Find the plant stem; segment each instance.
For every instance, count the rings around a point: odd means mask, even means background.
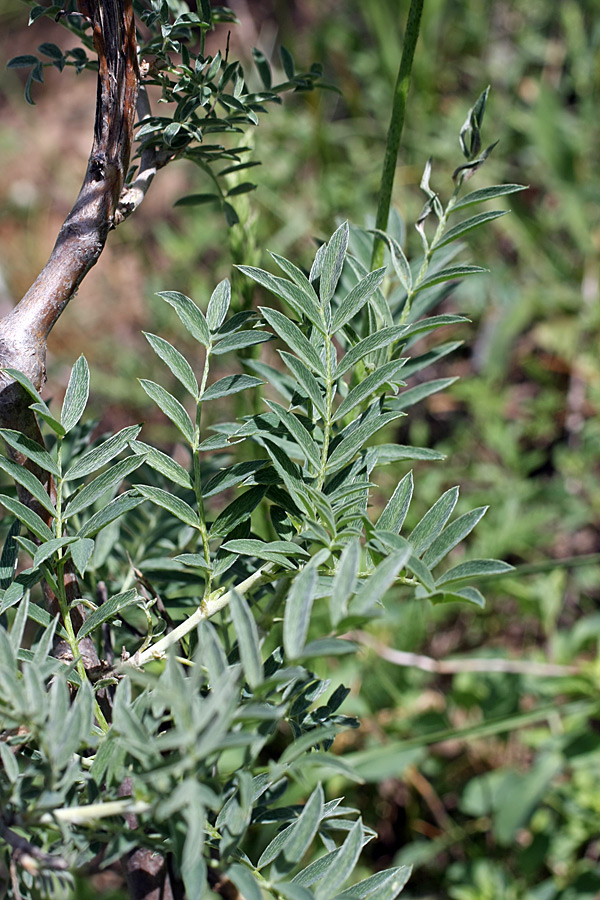
[[[327,379],[326,384],[326,418],[323,424],[324,429],[324,433],[321,457],[321,463],[316,486],[317,491],[322,490],[326,474],[329,445],[332,427],[333,380],[332,363],[332,353],[331,338],[328,333],[325,337]]]
[[[65,585],[65,561],[63,557],[63,549],[58,549],[58,563],[56,569],[56,596],[71,653],[76,662],[76,668],[83,685],[87,678],[87,674],[83,660],[80,654],[79,646],[73,625]],[[62,440],[59,436],[57,443],[57,463],[59,471],[59,476],[56,480],[56,501],[55,536],[60,539],[63,535],[62,506],[63,485],[64,481],[62,473]],[[98,724],[104,733],[109,730],[109,726],[96,698],[94,696],[94,713]]]
[[[405,324],[411,309],[413,299],[426,276],[433,254],[437,248],[437,245],[441,239],[445,230],[448,218],[457,201],[462,185],[462,179],[457,182],[453,193],[445,209],[439,219],[437,227],[432,241],[428,245],[424,240],[427,247],[421,267],[408,295],[398,324],[401,325]]]
[[[183,622],[152,646],[141,652],[134,654],[124,665],[140,667],[149,661],[163,658],[167,649],[189,633],[203,620],[211,617],[230,603],[233,592],[243,595],[251,588],[261,583],[267,583],[272,578],[273,563],[260,568],[234,588],[221,594],[217,590],[214,597],[209,597]]]
[[[378,200],[378,204],[375,227],[383,231],[387,229],[391,199],[401,135],[404,123],[406,104],[414,55],[419,33],[424,0],[411,0],[403,45],[402,55],[394,93],[394,98],[390,123],[388,133]],[[371,263],[371,271],[383,265],[384,251],[384,242],[376,236],[374,242]]]
[[[212,584],[212,575],[210,569],[210,550],[202,488],[201,471],[198,448],[200,443],[201,420],[202,410],[202,398],[205,391],[209,372],[211,345],[206,348],[206,353],[202,377],[197,400],[196,413],[196,422],[194,440],[192,448],[193,480],[199,519],[199,529],[201,537],[205,561],[209,567],[207,574],[204,597],[208,597],[210,593]]]

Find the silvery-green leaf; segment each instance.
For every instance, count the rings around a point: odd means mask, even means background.
[[[11,429],[0,429],[0,434],[7,444],[18,452],[34,462],[43,469],[58,477],[60,473],[56,462],[42,446],[22,433]]]
[[[311,282],[306,276],[302,270],[286,259],[273,252],[269,253],[274,260],[285,273],[311,300],[318,308],[319,302],[317,295]]]
[[[206,561],[205,557],[201,554],[184,553],[174,557],[175,561],[194,568],[201,568],[207,570],[211,570],[211,565]]]
[[[300,657],[305,644],[310,622],[310,617],[317,587],[318,579],[317,567],[319,563],[318,557],[324,552],[322,550],[311,562],[304,567],[294,581],[289,591],[285,605],[283,629],[283,645],[286,656],[290,659],[295,659]],[[324,551],[327,556],[328,551]]]
[[[456,377],[449,377],[451,378],[436,379],[418,385],[407,390],[401,391],[398,397],[392,399],[392,404],[394,409],[405,409],[417,403],[431,395],[437,392],[445,389],[459,379]]]
[[[275,860],[282,851],[291,832],[291,824],[278,833],[267,846],[258,860],[256,868],[260,870]]]
[[[293,865],[301,861],[312,842],[316,834],[323,816],[324,804],[323,789],[319,783],[308,799],[299,817],[292,825],[291,831],[283,849],[283,855],[286,862]]]
[[[446,459],[446,455],[435,450],[425,447],[416,447],[408,445],[392,444],[380,444],[368,449],[369,461],[373,463],[373,466],[385,465],[402,460],[420,460],[437,461]],[[393,397],[388,403],[391,408],[395,408],[395,401]]]
[[[321,301],[324,305],[330,302],[335,292],[343,267],[348,245],[349,233],[348,223],[344,222],[334,233],[327,243],[327,247],[322,259],[320,277],[320,286],[319,290]]]
[[[337,626],[348,614],[348,603],[356,588],[356,580],[359,568],[361,553],[359,540],[352,540],[347,544],[342,553],[337,566],[337,570],[332,582],[329,604],[330,619],[333,626]]]
[[[389,326],[369,335],[361,340],[350,349],[346,353],[339,361],[336,369],[335,376],[339,377],[355,367],[359,361],[369,354],[385,348],[396,341],[400,340],[406,331],[405,326]]]
[[[8,530],[3,546],[0,558],[0,589],[5,590],[10,584],[14,577],[17,565],[19,548],[15,538],[19,535],[21,528],[21,522],[16,518]]]
[[[278,351],[285,364],[295,377],[300,387],[322,417],[326,417],[326,413],[323,393],[316,378],[302,360],[284,351]]]
[[[63,513],[63,518],[66,519],[82,511],[91,505],[108,491],[121,484],[129,475],[143,464],[144,456],[132,456],[115,464],[84,487],[70,499]]]
[[[506,195],[524,190],[529,186],[516,184],[505,184],[492,186],[471,192],[460,199],[457,202],[452,208],[452,213],[472,205],[494,199],[499,196]]]
[[[288,347],[311,369],[320,375],[324,375],[324,366],[317,352],[295,323],[277,310],[261,307],[260,310],[262,315]]]
[[[467,579],[493,575],[502,575],[507,573],[513,571],[514,567],[502,561],[493,559],[477,559],[459,564],[450,569],[441,576],[436,582],[436,587],[438,588],[443,585],[447,585]]]
[[[74,564],[81,577],[84,576],[88,563],[94,549],[94,541],[88,538],[83,538],[74,541],[70,546],[70,553]]]
[[[201,398],[203,402],[219,398],[262,385],[263,383],[260,379],[250,376],[242,374],[237,374],[224,377],[215,382],[207,388]]]
[[[198,529],[199,521],[198,515],[187,502],[176,496],[164,490],[146,485],[138,485],[137,490],[141,495],[155,504],[165,509],[189,526]]]
[[[159,472],[172,482],[184,488],[192,489],[193,485],[189,474],[184,468],[171,457],[159,450],[143,442],[135,440],[130,442],[130,446],[134,453],[140,455],[144,455],[144,463]]]
[[[244,482],[265,466],[268,462],[268,459],[255,459],[233,464],[225,467],[216,473],[202,488],[202,494],[205,499]]]
[[[376,569],[365,579],[361,587],[350,604],[349,611],[351,615],[365,615],[372,611],[395,581],[398,574],[406,565],[411,555],[411,547],[407,546],[401,550],[394,551],[378,565]]]
[[[228,534],[242,521],[250,517],[252,512],[260,502],[266,492],[266,486],[259,486],[251,488],[237,498],[223,510],[219,514],[213,523],[210,529],[210,534],[211,538],[224,537]]]
[[[454,324],[459,324],[470,321],[466,318],[461,316],[447,315],[431,316],[405,327],[404,332],[401,337],[402,344],[409,338],[414,338],[415,336],[424,334],[441,327]],[[410,368],[410,359],[406,368]]]
[[[436,250],[448,244],[462,236],[466,233],[483,224],[503,216],[507,214],[508,210],[495,210],[497,211],[484,212],[465,220],[444,233],[440,239],[435,245]]]
[[[415,293],[422,291],[436,284],[453,280],[457,280],[471,275],[484,274],[489,273],[489,270],[478,266],[462,265],[456,265],[438,271],[426,278],[415,289]]]
[[[88,451],[71,465],[65,474],[65,480],[83,477],[99,469],[114,458],[131,441],[135,440],[141,429],[141,426],[128,426],[109,438],[104,442]]]
[[[393,532],[397,534],[401,529],[410,505],[414,488],[412,472],[408,472],[398,484],[391,497],[388,501],[377,522],[377,529]]]
[[[319,305],[313,288],[309,285],[309,290],[278,276],[272,275],[264,270],[246,266],[239,266],[240,270],[288,304],[297,315],[306,317],[320,331],[324,333],[323,321]]]
[[[33,567],[37,568],[48,559],[56,552],[75,540],[73,537],[63,537],[45,542],[37,549],[33,557]]]
[[[27,375],[11,367],[6,367],[1,370],[8,374],[12,378],[20,384],[34,401],[39,403],[46,408],[47,413],[49,411],[41,396]]]
[[[374,312],[382,327],[393,326],[393,317],[386,297],[380,288],[376,288],[370,299],[369,306],[369,313]],[[362,279],[369,274],[369,269],[358,259],[350,253],[347,257],[347,262],[349,266],[358,278]],[[372,319],[371,331],[375,325],[375,318]]]
[[[407,569],[415,576],[428,591],[434,591],[435,587],[435,582],[432,574],[429,568],[414,554],[412,554],[406,564]]]
[[[273,401],[267,401],[267,405],[272,409],[289,432],[300,448],[306,459],[307,463],[311,463],[315,470],[319,469],[321,461],[321,456],[319,448],[308,431],[297,416],[292,412],[286,410],[279,404]]]
[[[327,249],[327,244],[324,243],[319,246],[310,270],[309,277],[310,283],[314,283],[321,274],[323,259]]]
[[[357,883],[336,896],[335,900],[395,900],[396,896],[401,892],[411,875],[412,866],[401,866],[389,869],[385,869]]]
[[[143,333],[150,345],[158,356],[168,367],[191,395],[196,399],[199,391],[197,380],[191,366],[182,354],[166,340],[154,334],[143,332]]]
[[[73,367],[65,395],[61,413],[61,422],[66,434],[74,427],[80,419],[86,407],[89,393],[89,370],[85,356],[80,356]]]
[[[119,495],[98,512],[93,515],[82,527],[78,533],[78,537],[92,537],[105,527],[123,516],[128,512],[140,505],[145,500],[136,491],[131,490]]]
[[[328,900],[334,896],[340,885],[347,881],[354,869],[363,846],[363,831],[362,822],[359,818],[352,828],[334,861],[328,868],[324,876],[319,883],[315,892],[315,900]]]
[[[277,541],[265,542],[254,539],[236,539],[223,543],[222,548],[230,552],[247,555],[281,564],[289,564],[287,557],[308,557],[307,551],[290,541]]]
[[[443,530],[423,556],[423,562],[432,568],[436,565],[459,543],[468,535],[481,519],[488,509],[487,506],[478,508],[461,516]]]
[[[231,288],[229,280],[225,279],[217,285],[212,294],[207,308],[206,319],[209,328],[211,332],[215,332],[220,328],[226,316],[229,309],[231,298]]]
[[[416,554],[420,556],[427,550],[442,531],[452,512],[458,499],[459,487],[454,487],[445,492],[416,525],[409,538],[410,542],[414,549]]]
[[[144,379],[140,379],[140,384],[148,396],[157,404],[159,408],[176,426],[189,443],[193,446],[194,440],[194,427],[190,418],[187,412],[180,402],[160,385],[152,381]]]
[[[45,403],[35,403],[31,404],[30,409],[32,410],[49,425],[49,426],[59,437],[63,437],[66,433],[62,423],[52,415]]]
[[[334,863],[340,852],[341,848],[338,848],[316,859],[307,866],[293,878],[291,883],[294,885],[303,886],[307,888],[319,881]],[[310,896],[315,897],[312,891]]]
[[[385,267],[371,272],[357,283],[345,298],[343,298],[334,313],[331,325],[330,333],[334,334],[338,331],[355,316],[358,314],[364,305],[381,284],[386,271]]]
[[[103,623],[116,616],[119,612],[137,601],[138,597],[135,589],[129,590],[115,595],[106,602],[100,606],[91,614],[87,616],[77,635],[78,641],[89,634]]]
[[[411,269],[405,254],[399,242],[392,236],[376,228],[373,232],[376,234],[388,244],[395,272],[402,286],[407,294],[411,292],[413,282]]]
[[[361,449],[368,439],[383,427],[403,414],[401,413],[384,413],[363,422],[337,444],[330,455],[327,462],[327,468],[330,473],[336,471],[351,460],[356,453]]]
[[[56,516],[56,510],[46,491],[41,483],[29,470],[6,458],[0,456],[0,468],[15,481],[23,486],[30,495],[37,500],[40,505],[54,517]]]
[[[263,679],[263,668],[260,651],[259,637],[256,622],[244,597],[234,590],[232,590],[230,606],[232,619],[238,641],[240,657],[244,674],[249,685],[253,688],[259,685]]]
[[[398,385],[397,375],[407,360],[402,359],[391,361],[383,365],[369,375],[351,390],[334,413],[332,421],[336,421],[345,416],[357,406],[364,402],[373,398],[379,393],[382,386],[388,383]]]
[[[227,335],[214,344],[212,352],[213,356],[221,355],[233,351],[238,351],[242,349],[272,340],[272,334],[258,330],[246,330]]]
[[[178,292],[170,291],[158,292],[157,294],[174,308],[187,331],[200,343],[205,347],[209,349],[211,342],[210,331],[206,320],[202,312],[190,298]]]
[[[226,871],[227,875],[238,889],[241,897],[245,900],[263,900],[262,891],[255,877],[248,867],[234,862]]]
[[[481,609],[485,609],[485,599],[479,590],[472,586],[462,586],[456,587],[451,583],[445,591],[443,586],[438,590],[428,595],[427,599],[435,605],[446,603],[461,602],[468,602],[473,604]]]

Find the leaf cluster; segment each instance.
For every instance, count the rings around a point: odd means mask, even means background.
[[[511,570],[501,560],[456,560],[453,553],[486,513],[483,506],[454,517],[459,488],[450,488],[408,529],[414,486],[412,471],[402,475],[382,509],[372,508],[382,466],[443,457],[431,449],[394,444],[393,426],[415,402],[447,386],[448,379],[425,379],[424,370],[457,346],[456,342],[435,343],[440,330],[466,321],[455,315],[428,315],[458,278],[476,267],[447,266],[457,238],[490,218],[488,213],[446,229],[452,211],[519,188],[507,185],[459,198],[460,183],[445,209],[429,186],[430,166],[422,184],[439,225],[432,240],[425,237],[424,218],[416,224],[424,238],[424,256],[410,264],[396,236],[386,234],[391,270],[368,271],[372,234],[344,223],[319,247],[309,272],[273,252],[279,275],[253,266],[239,269],[266,293],[258,312],[233,309],[229,281],[218,284],[204,309],[177,290],[160,293],[187,333],[193,351],[186,354],[157,334],[145,334],[158,359],[181,387],[173,393],[157,381],[142,378],[139,384],[178,431],[180,450],[171,455],[141,440],[138,425],[89,441],[80,423],[89,395],[89,369],[83,356],[74,365],[60,413],[47,404],[24,374],[11,370],[50,436],[46,447],[8,428],[0,432],[9,449],[29,459],[30,468],[0,457],[0,468],[15,484],[0,499],[11,520],[1,558],[0,751],[4,766],[0,781],[5,826],[23,829],[34,846],[71,869],[83,869],[100,853],[105,866],[142,844],[170,855],[188,898],[202,897],[215,872],[253,900],[264,890],[283,900],[329,900],[334,897],[394,900],[409,876],[406,868],[389,870],[344,889],[372,832],[339,799],[326,802],[319,778],[332,769],[351,779],[357,776],[330,748],[339,731],[359,724],[339,710],[349,690],[315,673],[324,660],[356,651],[346,632],[377,618],[386,597],[484,605],[477,581]],[[85,671],[79,642],[91,637],[104,657],[96,672]],[[60,615],[52,620],[40,600],[42,583],[57,597]],[[231,398],[247,400],[238,417],[223,419]],[[77,572],[80,594],[72,601],[64,585]],[[57,643],[70,649],[70,665],[57,662]],[[83,604],[88,614],[76,631],[74,607]],[[136,814],[139,825],[124,830],[121,815]],[[267,351],[262,358],[247,358],[240,352],[253,347]],[[221,360],[231,360],[228,375],[214,372]],[[32,896],[33,880],[24,878],[23,896]],[[121,663],[114,660],[114,644],[123,647]],[[132,785],[131,796],[122,797],[125,780]]]
[[[222,135],[243,135],[248,127],[258,125],[259,115],[267,112],[267,104],[280,103],[282,93],[310,91],[318,87],[332,87],[322,82],[322,67],[315,62],[307,72],[297,71],[291,52],[282,46],[280,52],[283,81],[274,79],[270,61],[255,47],[252,52],[256,72],[247,77],[240,62],[229,58],[229,47],[212,55],[205,52],[205,34],[221,24],[237,24],[236,15],[228,7],[214,6],[206,0],[193,12],[186,3],[169,4],[164,0],[136,0],[135,9],[142,91],[152,86],[160,90],[161,115],[153,115],[148,106],[139,118],[135,140],[137,156],[150,149],[162,165],[177,158],[187,159],[202,169],[210,181],[210,190],[181,197],[176,205],[216,204],[223,212],[229,225],[237,224],[238,216],[229,198],[254,190],[256,185],[250,181],[238,181],[234,186],[228,185],[225,176],[244,171],[261,163],[246,159],[251,147],[222,142]],[[98,70],[97,61],[91,35],[91,22],[78,12],[74,0],[69,0],[66,7],[33,5],[30,15],[30,25],[45,15],[57,20],[79,39],[79,45],[64,52],[56,43],[44,42],[38,48],[39,56],[28,54],[12,57],[7,68],[29,68],[24,92],[27,102],[33,104],[32,84],[43,83],[44,68],[52,65],[60,70],[71,65],[79,73],[85,69]],[[133,166],[128,175],[129,182],[134,178],[137,166]]]

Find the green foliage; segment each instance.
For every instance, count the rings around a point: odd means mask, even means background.
[[[470,507],[491,506],[470,537],[471,555],[508,558],[519,567],[514,576],[492,584],[494,601],[484,614],[473,607],[441,604],[428,611],[419,600],[392,601],[368,632],[379,637],[377,648],[311,665],[349,685],[361,685],[346,700],[345,710],[362,718],[362,730],[342,737],[345,758],[370,784],[355,787],[341,775],[326,778],[326,797],[343,795],[381,835],[365,849],[365,867],[413,861],[416,868],[404,895],[577,899],[597,896],[596,748],[590,737],[590,719],[597,717],[597,577],[592,552],[598,548],[598,305],[595,301],[597,246],[597,87],[591,78],[599,45],[594,4],[566,0],[558,11],[548,4],[492,4],[486,17],[470,1],[460,7],[444,1],[424,6],[422,40],[428,51],[417,55],[394,199],[409,222],[418,216],[418,168],[431,153],[438,175],[456,168],[457,141],[447,139],[465,120],[465,109],[483,85],[493,82],[491,115],[502,124],[500,146],[485,163],[487,183],[526,181],[532,189],[494,202],[513,213],[467,235],[475,260],[493,270],[494,278],[467,278],[442,311],[468,315],[473,325],[450,327],[443,344],[416,350],[429,362],[422,385],[413,359],[399,373],[409,385],[387,403],[408,414],[374,440],[398,440],[410,449],[416,487],[403,532],[408,534],[429,507],[453,484],[462,484],[454,522]],[[269,167],[253,170],[261,190],[236,198],[239,221],[224,245],[217,212],[181,208],[177,217],[155,218],[151,238],[160,244],[170,272],[148,273],[144,296],[162,284],[183,285],[191,296],[208,299],[210,286],[235,262],[264,267],[259,251],[266,243],[305,266],[310,251],[306,228],[324,238],[334,212],[363,224],[377,189],[380,161],[372,147],[384,139],[403,20],[393,0],[351,3],[343,8],[279,5],[281,37],[302,58],[323,58],[329,75],[344,88],[344,100],[325,96],[317,103],[293,103],[261,122],[260,141],[286,151],[268,155]],[[133,359],[134,346],[121,353],[120,330],[100,344],[109,360],[92,394],[93,411],[125,405],[124,421],[146,420],[145,441],[157,441],[170,455],[150,449],[180,488],[189,489],[189,475],[174,459],[167,433],[132,391],[131,371],[156,379],[181,400],[176,382]],[[562,755],[563,765],[528,808],[525,790],[505,790],[526,774],[549,749]],[[396,453],[394,464],[378,469],[370,517],[375,521],[406,470],[401,448],[388,443],[380,455]],[[385,655],[393,649],[422,652],[467,669],[452,675],[394,666]],[[198,371],[193,349],[171,329],[157,302],[145,326],[177,344]],[[523,825],[500,843],[495,821],[503,805],[510,807],[523,796]],[[419,238],[393,215],[387,227],[412,263]],[[273,366],[273,345],[250,372],[266,382],[285,384],[286,375]],[[72,308],[78,344],[64,340],[64,347],[84,347],[87,307]],[[256,462],[244,460],[217,474],[214,489],[237,476]],[[534,672],[550,660],[578,671],[558,679]],[[11,265],[32,243],[19,240],[19,253],[4,253],[9,284],[21,284]],[[252,295],[252,281],[233,276],[235,303]],[[129,306],[112,283],[110,293],[116,323]],[[71,363],[55,344],[51,383]],[[332,588],[331,615],[347,616],[343,595]],[[525,673],[488,671],[495,664],[522,660]],[[289,354],[306,392],[314,387],[308,370]],[[232,444],[217,431],[202,443],[221,451]],[[1,571],[12,579],[13,550],[7,540]],[[463,193],[453,210],[472,215],[487,207],[468,207]],[[76,896],[96,897],[95,890],[78,881]],[[245,178],[244,170],[223,177],[231,187]],[[410,776],[415,764],[434,792]],[[168,608],[187,601],[185,583]],[[312,788],[296,787],[295,800],[303,803]],[[112,526],[98,536],[105,554]],[[44,203],[28,205],[28,225]],[[202,174],[189,192],[207,191]],[[5,206],[16,221],[21,212],[9,199]],[[260,4],[266,32],[270,5]],[[467,332],[473,352],[458,343]],[[422,464],[445,455],[443,466]],[[8,163],[12,138],[4,130]],[[87,358],[99,352],[95,335]],[[354,587],[351,557],[345,572]],[[286,546],[270,540],[274,554]],[[493,788],[488,773],[500,770]]]
[[[297,72],[290,52],[283,46],[280,51],[284,80],[275,84],[270,64],[262,52],[255,49],[252,54],[256,72],[262,84],[261,90],[250,89],[240,61],[229,61],[229,37],[226,48],[211,55],[205,52],[206,34],[221,24],[238,23],[235,13],[227,7],[202,3],[198,12],[191,12],[187,4],[169,3],[164,0],[136,0],[135,9],[141,76],[141,92],[146,99],[144,112],[140,112],[135,137],[137,156],[150,149],[160,166],[175,159],[188,159],[205,172],[210,183],[210,191],[185,196],[176,201],[176,206],[214,205],[223,212],[229,227],[239,222],[238,214],[229,200],[255,189],[256,185],[249,181],[228,184],[227,178],[261,164],[245,158],[251,147],[221,144],[221,135],[243,135],[249,126],[258,126],[259,115],[267,112],[265,104],[280,103],[280,95],[286,92],[305,92],[320,87],[333,88],[322,81],[322,67],[315,62],[308,72]],[[34,82],[44,83],[44,68],[55,67],[60,71],[71,66],[79,73],[86,69],[97,70],[98,64],[92,38],[93,22],[78,11],[76,0],[67,0],[66,6],[33,4],[29,20],[30,26],[43,16],[55,19],[77,37],[81,45],[65,52],[54,43],[43,42],[38,48],[40,57],[29,54],[13,57],[7,64],[8,69],[29,68],[25,89],[26,102],[33,104],[32,87]],[[162,109],[170,114],[153,115],[147,101],[148,87],[159,88]],[[137,166],[133,166],[127,176],[130,183],[135,176]],[[224,166],[217,172],[213,171],[216,165]]]
[[[181,400],[158,382],[141,379],[141,386],[180,433],[181,453],[176,460],[138,439],[139,427],[129,427],[86,445],[79,425],[89,392],[89,372],[83,357],[75,363],[58,420],[25,377],[15,373],[52,435],[47,448],[6,431],[7,442],[54,477],[56,500],[52,502],[35,474],[4,459],[3,470],[43,508],[46,520],[8,494],[3,505],[36,539],[35,543],[12,526],[3,552],[4,585],[0,609],[11,621],[0,633],[3,645],[0,713],[6,737],[1,791],[8,821],[42,848],[36,874],[82,870],[100,850],[107,865],[142,843],[172,857],[189,899],[203,896],[213,869],[255,898],[264,890],[284,900],[328,900],[337,896],[394,899],[407,882],[408,867],[393,868],[344,890],[372,833],[354,809],[325,799],[320,780],[333,771],[354,782],[362,777],[329,749],[338,733],[359,723],[338,711],[349,691],[337,680],[318,676],[321,661],[353,655],[358,647],[345,636],[349,629],[375,622],[392,587],[419,601],[484,603],[475,580],[511,571],[507,564],[489,558],[456,563],[447,557],[486,513],[481,507],[452,520],[459,488],[446,491],[412,528],[405,529],[413,494],[413,476],[406,472],[376,519],[369,514],[378,469],[398,460],[437,458],[425,448],[375,442],[402,415],[404,378],[421,372],[449,346],[434,343],[439,330],[465,319],[447,315],[427,316],[458,276],[448,262],[446,221],[459,197],[462,176],[446,209],[429,190],[427,173],[423,185],[439,224],[431,240],[418,220],[425,255],[410,266],[396,240],[386,235],[392,258],[391,274],[368,271],[369,233],[343,223],[318,250],[308,276],[284,257],[272,255],[286,279],[251,266],[240,269],[280,301],[284,309],[261,306],[259,314],[230,311],[231,291],[226,280],[214,290],[205,315],[192,299],[178,292],[161,292],[196,348],[187,354],[157,335],[147,334],[149,345],[185,391]],[[274,342],[282,366],[247,357],[245,367],[261,376],[237,372],[214,378],[213,358]],[[110,655],[114,641],[123,647],[121,663],[105,662],[92,687],[79,653],[79,641],[90,636]],[[227,422],[217,418],[226,397],[252,396],[266,388],[265,409]],[[81,600],[90,611],[76,634],[64,577],[75,567],[81,579]],[[61,612],[51,621],[37,597],[42,580],[54,591]],[[65,667],[51,655],[55,633],[69,646],[73,663]],[[32,896],[40,880],[23,874],[22,896]],[[42,625],[32,642],[23,638],[27,621]],[[124,830],[120,816],[135,812],[138,824]],[[415,356],[413,347],[426,335],[428,352]],[[28,567],[12,575],[19,551]],[[131,781],[130,797],[121,795],[125,778]]]

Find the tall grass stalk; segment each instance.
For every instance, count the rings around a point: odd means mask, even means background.
[[[395,87],[391,118],[388,132],[379,193],[375,227],[383,231],[387,230],[389,213],[397,159],[405,116],[406,104],[415,50],[419,35],[424,0],[411,0],[398,75]],[[384,253],[384,242],[376,235],[374,242],[371,263],[371,270],[379,268],[383,265]]]

